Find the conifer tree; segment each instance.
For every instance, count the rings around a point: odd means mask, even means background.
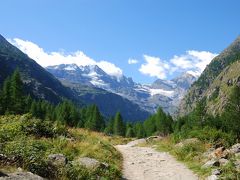
[[[151,116],[146,120],[145,120],[143,124],[144,130],[146,134],[146,136],[150,136],[153,135],[154,132],[155,134],[156,130],[156,122],[155,118],[156,120],[155,116]]]
[[[120,112],[117,112],[115,116],[114,121],[113,131],[115,135],[124,136],[125,134],[125,126],[121,115]]]
[[[227,131],[230,132],[232,132],[238,136],[236,137],[240,137],[240,87],[237,85],[235,85],[232,90],[230,95],[229,100],[225,108],[225,110],[222,116],[222,119],[224,126],[223,128]]]
[[[23,82],[21,81],[21,77],[19,72],[17,69],[13,74],[11,78],[10,92],[11,94],[11,106],[10,108],[12,112],[16,114],[20,114],[24,112],[24,101],[23,86]]]
[[[141,138],[145,137],[145,132],[143,126],[143,124],[139,122],[135,124],[135,134],[137,138]]]
[[[109,121],[108,121],[105,129],[104,132],[105,133],[109,135],[111,135],[115,132],[113,132],[114,121],[114,117],[111,117]]]

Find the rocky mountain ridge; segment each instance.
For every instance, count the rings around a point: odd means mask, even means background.
[[[185,94],[188,89],[191,85],[197,78],[192,75],[188,73],[184,73],[177,77],[171,80],[163,80],[159,79],[151,84],[147,85],[140,84],[133,81],[132,78],[128,78],[124,76],[120,77],[111,76],[106,73],[100,68],[96,65],[88,66],[78,66],[75,64],[60,64],[62,65],[50,66],[46,68],[46,69],[61,81],[67,81],[73,83],[77,83],[93,87],[100,88],[112,93],[117,94],[139,105],[143,109],[151,113],[155,113],[159,106],[163,108],[167,113],[173,114],[177,109],[178,104]]]

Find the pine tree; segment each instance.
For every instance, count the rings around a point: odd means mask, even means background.
[[[19,72],[17,69],[13,74],[11,78],[10,92],[11,94],[11,103],[12,103],[10,108],[12,112],[16,114],[20,114],[24,112],[24,99],[23,86],[23,82],[21,81],[21,77]]]
[[[224,127],[223,127],[226,131],[235,133],[239,138],[240,136],[240,87],[236,85],[235,85],[232,90],[230,95],[229,100],[225,108],[225,110],[222,116],[222,120],[224,125]]]
[[[36,101],[34,101],[36,100],[32,101],[31,108],[30,107],[30,112],[34,117],[38,117],[38,106]]]
[[[113,132],[114,121],[114,117],[111,117],[107,124],[107,125],[104,131],[105,134],[111,135],[115,132]]]
[[[145,132],[143,126],[143,124],[139,122],[135,124],[135,129],[134,127],[135,131],[135,134],[137,138],[141,138],[145,137]]]
[[[134,137],[135,135],[134,131],[132,127],[128,127],[126,133],[126,137],[131,138],[129,137]]]
[[[156,115],[155,114],[156,128],[159,133],[163,133],[163,135],[166,127],[166,123],[167,119],[166,121],[167,116],[166,115],[162,109],[163,108],[159,108]]]
[[[11,81],[10,77],[7,77],[4,82],[3,84],[2,97],[2,110],[4,114],[6,114],[10,113],[11,103],[12,105],[11,89]]]
[[[145,120],[143,124],[145,133],[146,133],[146,136],[149,136],[154,135],[152,134],[156,132],[156,123],[155,118],[154,116],[150,116],[147,120]]]
[[[203,127],[205,122],[206,108],[206,98],[204,98],[198,102],[197,103],[196,107],[193,113],[194,118],[193,122],[195,122],[195,125],[199,126],[200,125],[202,129]]]
[[[125,134],[125,126],[121,115],[120,112],[117,112],[115,116],[114,121],[113,131],[115,135],[124,136]]]

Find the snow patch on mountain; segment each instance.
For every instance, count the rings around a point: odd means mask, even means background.
[[[168,97],[172,97],[174,95],[174,91],[170,91],[162,89],[149,89],[151,96],[158,95],[158,94],[163,95]]]
[[[106,73],[106,72],[96,65],[80,66],[74,64],[68,65],[63,64],[45,68],[51,73],[61,80],[72,82],[104,89],[108,91],[122,96],[137,104],[142,108],[147,111],[153,113],[160,105],[167,112],[172,114],[176,109],[180,101],[187,91],[191,85],[196,79],[193,75],[189,73],[185,73],[171,80],[164,80],[158,79],[151,84],[145,85],[135,82],[130,78],[125,77],[124,75],[120,77],[112,76]]]

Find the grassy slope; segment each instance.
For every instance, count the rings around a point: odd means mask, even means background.
[[[226,105],[228,99],[232,88],[234,84],[237,84],[240,79],[239,80],[240,75],[239,71],[240,67],[240,60],[238,60],[223,70],[213,82],[209,87],[207,91],[205,92],[204,96],[208,97],[207,100],[207,109],[210,114],[210,112],[214,114],[222,113],[225,105]],[[233,84],[229,84],[228,86],[228,82],[230,82]]]
[[[25,170],[53,179],[87,179],[94,178],[98,175],[107,179],[119,179],[121,175],[121,170],[122,158],[120,154],[112,145],[117,144],[124,143],[126,140],[119,137],[108,137],[101,133],[93,132],[87,130],[74,128],[67,129],[63,126],[56,123],[38,120],[33,118],[28,115],[22,116],[0,116],[0,153],[8,156],[9,157],[17,157],[17,159],[14,163],[10,163],[7,167],[5,163],[0,164],[0,171],[6,172],[7,171],[15,171],[17,167],[21,167]],[[109,164],[109,168],[102,171],[96,170],[88,170],[82,167],[72,166],[68,165],[59,171],[48,167],[47,155],[57,153],[61,153],[65,155],[70,162],[80,157],[90,157]]]

